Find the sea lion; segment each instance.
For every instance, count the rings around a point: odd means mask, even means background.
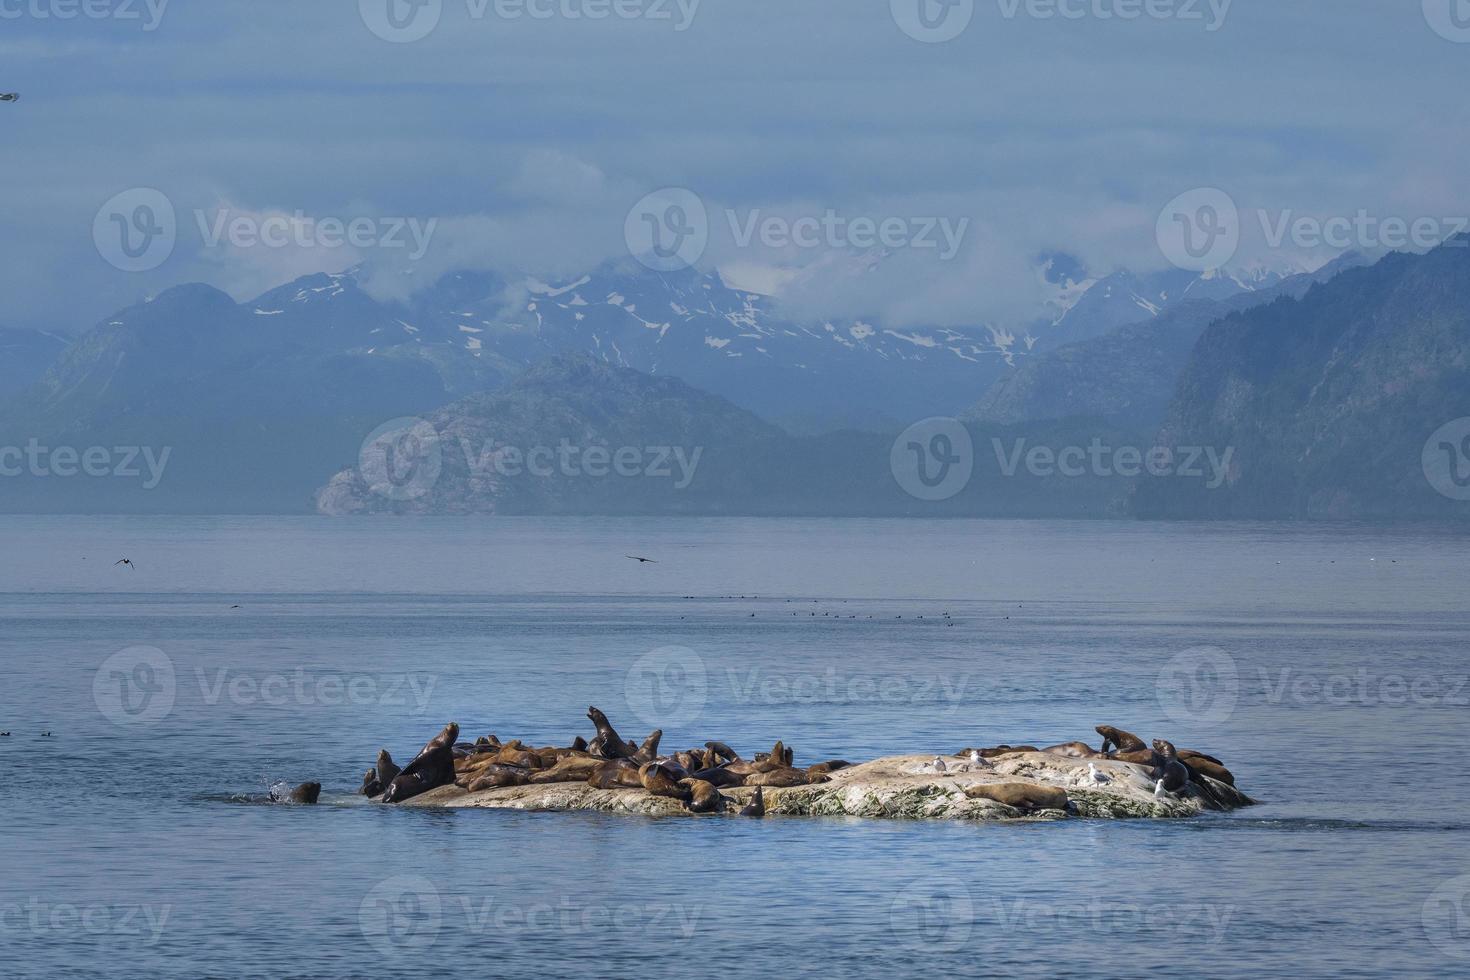
[[[377,781],[385,791],[392,781],[400,772],[400,768],[393,760],[387,749],[381,749],[377,759],[375,769]]]
[[[822,774],[829,774],[843,769],[850,768],[852,764],[844,760],[829,760],[824,762],[815,764],[807,768],[805,771],[810,776]]]
[[[661,729],[653,732],[639,747],[632,758],[641,764],[655,760],[658,755],[658,749],[663,733]]]
[[[1158,754],[1151,748],[1138,749],[1126,752],[1114,752],[1107,755],[1112,760],[1153,767],[1158,763]]]
[[[494,788],[524,785],[529,781],[529,774],[524,770],[509,766],[493,765],[478,772],[465,788],[472,792],[479,792],[483,790]]]
[[[1165,740],[1155,739],[1152,745],[1160,760],[1150,774],[1151,779],[1160,780],[1164,791],[1176,794],[1182,792],[1190,782],[1190,774],[1188,768],[1179,760],[1174,746]]]
[[[724,760],[733,762],[740,760],[740,755],[726,744],[718,741],[706,741],[705,748],[713,752]]]
[[[577,736],[572,743],[572,748],[577,751],[587,751],[588,745],[586,739],[581,736]]]
[[[692,772],[707,768],[702,753],[697,753],[690,751],[681,751],[673,754],[669,761],[675,763],[687,772]]]
[[[625,760],[604,761],[602,766],[588,777],[587,784],[595,788],[606,789],[639,789],[643,788],[638,767]]]
[[[1072,758],[1091,758],[1104,755],[1082,742],[1069,742],[1047,747],[1040,750],[1045,753]]]
[[[767,772],[780,768],[789,767],[794,753],[784,745],[783,741],[777,741],[770,753],[757,754],[754,767],[757,772]]]
[[[585,782],[592,774],[603,766],[607,760],[590,756],[565,756],[554,765],[531,776],[529,781],[533,784],[543,784],[565,782]]]
[[[1046,809],[1067,811],[1069,803],[1066,792],[1061,788],[1021,782],[1001,782],[972,785],[966,788],[965,793],[969,798],[988,799],[1027,812]]]
[[[1094,730],[1103,737],[1102,748],[1102,753],[1106,755],[1112,746],[1117,752],[1123,753],[1134,752],[1147,749],[1147,745],[1137,735],[1106,725],[1097,725]]]
[[[1231,786],[1235,786],[1234,775],[1221,764],[1209,757],[1196,753],[1191,753],[1187,750],[1177,750],[1177,757],[1190,772],[1192,777],[1196,775],[1203,775]]]
[[[700,770],[691,774],[691,778],[703,780],[721,788],[737,787],[745,784],[745,777],[722,767],[714,767]]]
[[[636,753],[637,748],[622,740],[604,713],[595,707],[589,707],[587,716],[597,728],[597,735],[589,745],[588,750],[593,754],[610,759],[631,757]]]
[[[641,784],[651,795],[675,798],[687,802],[690,797],[690,790],[680,782],[688,778],[686,773],[681,774],[664,763],[652,762],[640,767],[638,771]]]
[[[758,786],[755,794],[750,803],[740,810],[739,815],[745,817],[761,818],[765,816],[766,812],[763,794],[763,788]]]
[[[792,768],[783,766],[752,774],[745,779],[745,785],[759,786],[788,787],[808,784],[809,780],[805,772]],[[819,779],[828,778],[820,775]]]
[[[1030,745],[1024,745],[1014,746],[1003,744],[994,747],[966,750],[964,754],[968,755],[972,752],[978,751],[981,758],[986,759],[995,758],[1005,755],[1040,751],[1037,747]]]
[[[379,795],[383,792],[384,788],[378,780],[377,774],[374,769],[368,769],[365,774],[362,785],[360,789],[360,794],[369,797],[373,797]]]
[[[453,782],[456,778],[453,749],[459,730],[458,724],[451,722],[437,735],[426,744],[424,748],[389,784],[383,799],[384,803],[399,803],[433,789]]]
[[[284,793],[272,788],[269,795],[273,802],[288,802],[293,804],[314,805],[318,802],[321,790],[321,784],[317,782],[306,782]]]
[[[536,753],[523,749],[513,749],[506,747],[488,758],[491,763],[496,764],[516,766],[520,768],[534,770],[543,768],[540,757]]]
[[[680,785],[688,791],[689,795],[687,806],[690,811],[696,813],[718,813],[724,810],[725,800],[716,787],[706,781],[694,778],[687,778],[680,781]]]
[[[653,761],[657,762],[672,773],[676,779],[682,780],[691,776],[691,770],[675,757],[664,757]]]

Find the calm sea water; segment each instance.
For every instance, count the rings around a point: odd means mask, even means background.
[[[743,974],[1140,976],[1181,971],[1218,978],[1470,974],[1470,688],[1467,538],[1435,529],[1078,523],[728,520],[386,521],[0,518],[0,767],[0,943],[6,976],[688,976],[726,968]],[[366,805],[352,794],[380,746],[404,761],[445,722],[544,745],[588,733],[586,706],[603,706],[628,738],[661,724],[671,747],[722,738],[749,754],[783,737],[805,762],[1001,742],[1088,738],[1099,721],[1220,755],[1261,806],[1191,821],[1068,822],[1003,826],[823,819],[713,820],[403,810]],[[323,805],[313,808],[258,803],[271,782],[322,781]]]

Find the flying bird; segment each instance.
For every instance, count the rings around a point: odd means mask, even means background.
[[[642,563],[659,563],[651,558],[627,555],[626,558]]]
[[[17,102],[20,96],[19,93],[0,93],[0,102]]]
[[[130,570],[135,570],[136,568],[135,564],[129,558],[123,558],[113,564],[115,565],[124,565],[130,568]]]

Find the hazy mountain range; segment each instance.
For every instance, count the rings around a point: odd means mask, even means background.
[[[1052,311],[1023,331],[789,320],[774,299],[730,286],[715,272],[654,273],[632,262],[609,264],[566,282],[508,281],[481,271],[449,275],[405,301],[379,299],[356,272],[306,277],[242,303],[207,285],[182,285],[116,314],[70,341],[17,329],[0,331],[0,446],[144,447],[168,465],[155,481],[114,475],[59,480],[53,473],[0,477],[0,509],[180,512],[795,513],[955,513],[1186,516],[1338,516],[1399,514],[1391,483],[1325,495],[1320,479],[1364,479],[1320,441],[1362,439],[1359,407],[1392,405],[1400,442],[1455,417],[1452,377],[1463,326],[1453,308],[1467,250],[1446,248],[1427,256],[1398,255],[1367,270],[1354,255],[1311,274],[1089,273],[1063,252],[1043,256],[1038,265]],[[1203,482],[1121,478],[1112,471],[1051,479],[1046,467],[1017,466],[1017,450],[1106,442],[1149,449],[1163,425],[1163,440],[1234,446],[1228,487],[1202,490]],[[897,485],[888,458],[898,431],[927,416],[963,417],[974,447],[975,473],[965,490],[939,501],[918,499]],[[703,450],[686,476],[591,479],[557,472],[545,478],[503,472],[502,453],[543,446],[590,454],[599,470],[601,448]],[[408,496],[378,493],[360,463],[365,436],[399,417],[424,418],[438,443],[441,469],[428,492]],[[1283,387],[1351,363],[1365,370],[1304,394]],[[1459,511],[1433,490],[1402,513],[1420,517]],[[1319,321],[1350,310],[1363,322],[1336,338]],[[1367,379],[1414,395],[1368,397]],[[1278,472],[1295,467],[1307,481],[1299,487]],[[1416,379],[1435,376],[1434,397]],[[1262,378],[1264,365],[1292,378]]]

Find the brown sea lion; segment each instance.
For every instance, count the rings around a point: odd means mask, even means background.
[[[1185,789],[1191,780],[1188,768],[1179,760],[1174,746],[1165,740],[1155,739],[1152,745],[1160,760],[1151,771],[1150,778],[1160,781],[1165,792],[1177,794]]]
[[[845,769],[850,768],[852,764],[844,760],[829,760],[809,766],[805,771],[810,775],[823,774],[827,774]]]
[[[655,760],[658,756],[658,749],[663,733],[661,729],[653,732],[639,747],[632,757],[637,763],[642,764]]]
[[[716,787],[706,781],[693,778],[686,778],[679,783],[689,794],[687,806],[690,811],[696,813],[718,813],[724,811],[725,800]]]
[[[760,786],[783,787],[806,785],[809,781],[805,772],[792,768],[783,766],[752,774],[745,779],[745,785]]]
[[[1035,752],[1040,751],[1037,747],[1030,745],[1022,745],[1014,746],[1003,744],[994,747],[968,750],[964,753],[966,757],[973,751],[978,751],[980,757],[985,759],[996,758],[1004,755],[1028,752]]]
[[[637,750],[619,736],[604,713],[595,707],[589,707],[587,716],[597,728],[597,735],[589,745],[588,750],[593,754],[608,758],[628,758],[635,754]]]
[[[488,758],[491,763],[505,765],[509,765],[532,770],[543,768],[540,757],[536,753],[526,750],[506,747]]]
[[[554,765],[531,776],[530,784],[544,784],[564,782],[584,782],[605,764],[607,760],[591,756],[568,756],[563,758]]]
[[[755,794],[750,803],[740,810],[739,816],[760,818],[765,816],[766,812],[763,793],[763,788],[758,786]]]
[[[393,760],[387,749],[381,749],[376,761],[375,771],[377,780],[384,790],[391,784],[393,779],[399,774],[400,768]]]
[[[969,798],[989,799],[1025,812],[1030,812],[1043,809],[1068,810],[1067,792],[1060,788],[1021,782],[1000,782],[973,785],[966,788],[965,793]]]
[[[681,773],[666,764],[654,762],[645,764],[638,769],[640,781],[645,789],[652,795],[675,798],[687,802],[690,795],[689,789],[681,784],[680,780],[688,778],[686,773]]]
[[[1093,749],[1084,742],[1068,742],[1040,749],[1040,751],[1050,754],[1073,758],[1091,758],[1098,757],[1104,754]]]
[[[765,772],[788,766],[791,750],[787,749],[782,741],[777,741],[770,753],[757,753],[754,769],[759,772]]]
[[[726,768],[720,767],[701,769],[691,774],[691,778],[700,779],[722,788],[736,787],[745,785],[745,777]]]
[[[1197,754],[1186,754],[1187,750],[1178,750],[1177,756],[1190,772],[1192,777],[1197,774],[1203,775],[1220,782],[1233,786],[1235,782],[1233,774],[1227,768],[1205,756]]]
[[[741,756],[725,743],[717,741],[709,741],[705,743],[705,748],[710,750],[725,761],[739,761]]]
[[[1201,759],[1218,766],[1223,766],[1224,764],[1221,760],[1213,756],[1190,749],[1176,749],[1179,758],[1187,763],[1191,760],[1196,758]]]
[[[454,782],[455,776],[453,748],[459,732],[459,724],[451,722],[437,735],[427,743],[422,751],[389,784],[382,801],[386,803],[398,803],[443,785]]]
[[[623,788],[638,789],[644,788],[640,776],[639,767],[625,760],[604,761],[602,766],[588,777],[587,784],[595,788],[606,789],[619,789]]]
[[[1108,758],[1118,761],[1153,767],[1158,763],[1158,755],[1151,747],[1146,749],[1110,753]]]
[[[1136,735],[1108,725],[1097,725],[1094,730],[1103,737],[1102,748],[1102,753],[1107,754],[1112,749],[1120,753],[1129,753],[1148,749],[1146,743]]]
[[[321,784],[317,782],[306,782],[284,793],[273,788],[270,792],[270,799],[275,802],[288,802],[293,804],[314,805],[318,802],[321,790]]]
[[[688,773],[708,767],[704,764],[703,754],[690,751],[681,751],[673,754],[668,761],[676,764]]]
[[[488,789],[524,785],[529,781],[529,774],[524,770],[509,766],[493,765],[481,771],[465,787],[471,792],[478,792]]]
[[[376,771],[372,769],[366,771],[359,794],[369,797],[380,795],[385,788],[379,783]]]
[[[588,744],[585,738],[578,736],[573,741],[571,747],[577,751],[588,751]]]

